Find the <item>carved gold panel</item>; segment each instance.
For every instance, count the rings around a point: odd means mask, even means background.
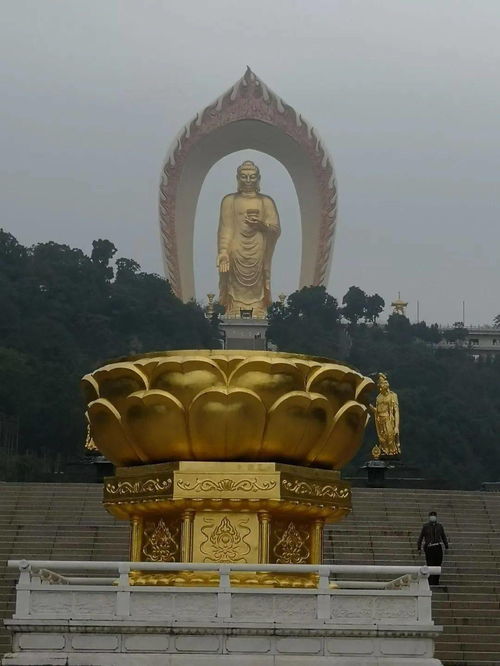
[[[259,550],[259,526],[256,514],[231,512],[200,512],[195,515],[193,535],[193,561],[197,562],[214,563],[230,562],[235,563],[257,563]]]
[[[271,533],[271,562],[279,564],[306,564],[311,562],[311,528],[307,523],[291,520],[273,521]]]
[[[145,522],[144,526],[142,542],[141,557],[142,561],[161,562],[173,562],[179,560],[180,544],[180,521],[170,522],[161,517],[156,520]]]

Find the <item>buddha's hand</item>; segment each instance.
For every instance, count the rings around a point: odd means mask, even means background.
[[[258,211],[251,211],[253,212],[248,212],[245,216],[245,221],[247,224],[254,225],[259,225],[259,226],[263,225],[263,220],[261,219],[260,212]]]
[[[229,257],[227,253],[226,252],[222,252],[218,255],[216,264],[218,269],[220,273],[224,273],[229,271]]]

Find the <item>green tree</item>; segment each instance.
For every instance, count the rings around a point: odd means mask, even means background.
[[[159,276],[142,272],[137,262],[124,258],[118,259],[116,279],[109,263],[117,250],[109,240],[94,241],[91,257],[78,249],[51,242],[25,248],[10,234],[0,230],[0,385],[0,411],[20,418],[20,459],[5,474],[20,474],[19,478],[27,479],[29,465],[33,464],[32,479],[42,480],[38,474],[41,456],[49,469],[51,460],[60,456],[71,457],[81,450],[85,429],[79,385],[81,376],[112,358],[143,350],[149,351],[190,347],[194,348],[218,346],[216,332],[204,316],[202,309],[195,303],[184,304],[174,296],[167,281]]]
[[[413,338],[413,333],[411,324],[408,318],[400,314],[394,313],[389,316],[386,327],[388,339],[397,344],[409,344]]]
[[[494,360],[474,361],[465,347],[441,348],[435,345],[442,337],[437,325],[427,326],[424,321],[413,325],[403,315],[391,315],[386,326],[370,326],[360,323],[348,325],[351,344],[347,360],[364,374],[373,376],[380,371],[387,373],[393,389],[398,393],[401,413],[401,435],[403,459],[407,464],[419,467],[425,476],[442,479],[443,483],[455,488],[478,488],[482,481],[494,481],[500,479],[500,450],[498,446],[498,433],[500,429],[500,355]],[[295,318],[286,319],[287,304],[277,319],[279,324],[289,321],[289,330],[282,333],[281,341],[275,336],[279,348],[315,354],[321,354],[314,341],[306,349],[301,346],[302,336],[294,337]],[[375,441],[375,434],[371,424],[367,430],[366,443],[345,473],[356,473],[359,466],[365,462]],[[281,304],[274,304],[272,309],[279,308]]]
[[[305,287],[291,294],[287,299],[286,303],[274,302],[269,310],[269,318],[268,339],[281,350],[285,351],[329,357],[339,356],[342,352],[342,328],[340,324],[340,314],[336,299],[327,293],[323,286]]]
[[[349,321],[351,325],[355,326],[357,324],[358,320],[364,317],[366,311],[367,297],[366,293],[360,288],[352,285],[344,296],[342,301],[343,305],[342,312],[343,317]]]
[[[93,249],[91,255],[91,261],[97,265],[102,271],[104,278],[109,281],[113,278],[113,269],[108,265],[115,254],[116,254],[117,250],[113,243],[106,239],[99,239],[92,242]]]
[[[456,345],[460,345],[464,343],[468,335],[468,331],[465,327],[463,322],[455,322],[452,329],[445,330],[443,334],[444,337],[447,341]]]
[[[375,323],[382,312],[385,306],[385,302],[383,298],[378,294],[374,294],[369,296],[366,296],[366,300],[364,314],[364,319],[368,322]]]
[[[432,324],[431,326],[427,326],[426,321],[422,321],[412,325],[412,333],[415,338],[424,342],[435,344],[439,343],[442,338],[443,337],[439,328],[438,324]]]

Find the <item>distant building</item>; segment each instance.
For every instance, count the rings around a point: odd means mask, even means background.
[[[468,328],[467,344],[472,354],[476,358],[483,357],[494,357],[500,353],[500,327],[484,326],[472,327]]]
[[[467,333],[464,340],[450,341],[443,340],[439,343],[438,347],[454,347],[458,346],[467,348],[475,359],[484,358],[495,358],[500,352],[500,327],[486,326],[466,327]],[[451,330],[451,328],[443,327],[441,331]]]

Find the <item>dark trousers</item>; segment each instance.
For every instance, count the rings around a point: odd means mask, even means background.
[[[425,551],[426,563],[429,566],[441,566],[443,559],[443,550],[441,544],[436,545],[430,545],[425,547]],[[429,585],[439,585],[439,575],[429,575]]]

